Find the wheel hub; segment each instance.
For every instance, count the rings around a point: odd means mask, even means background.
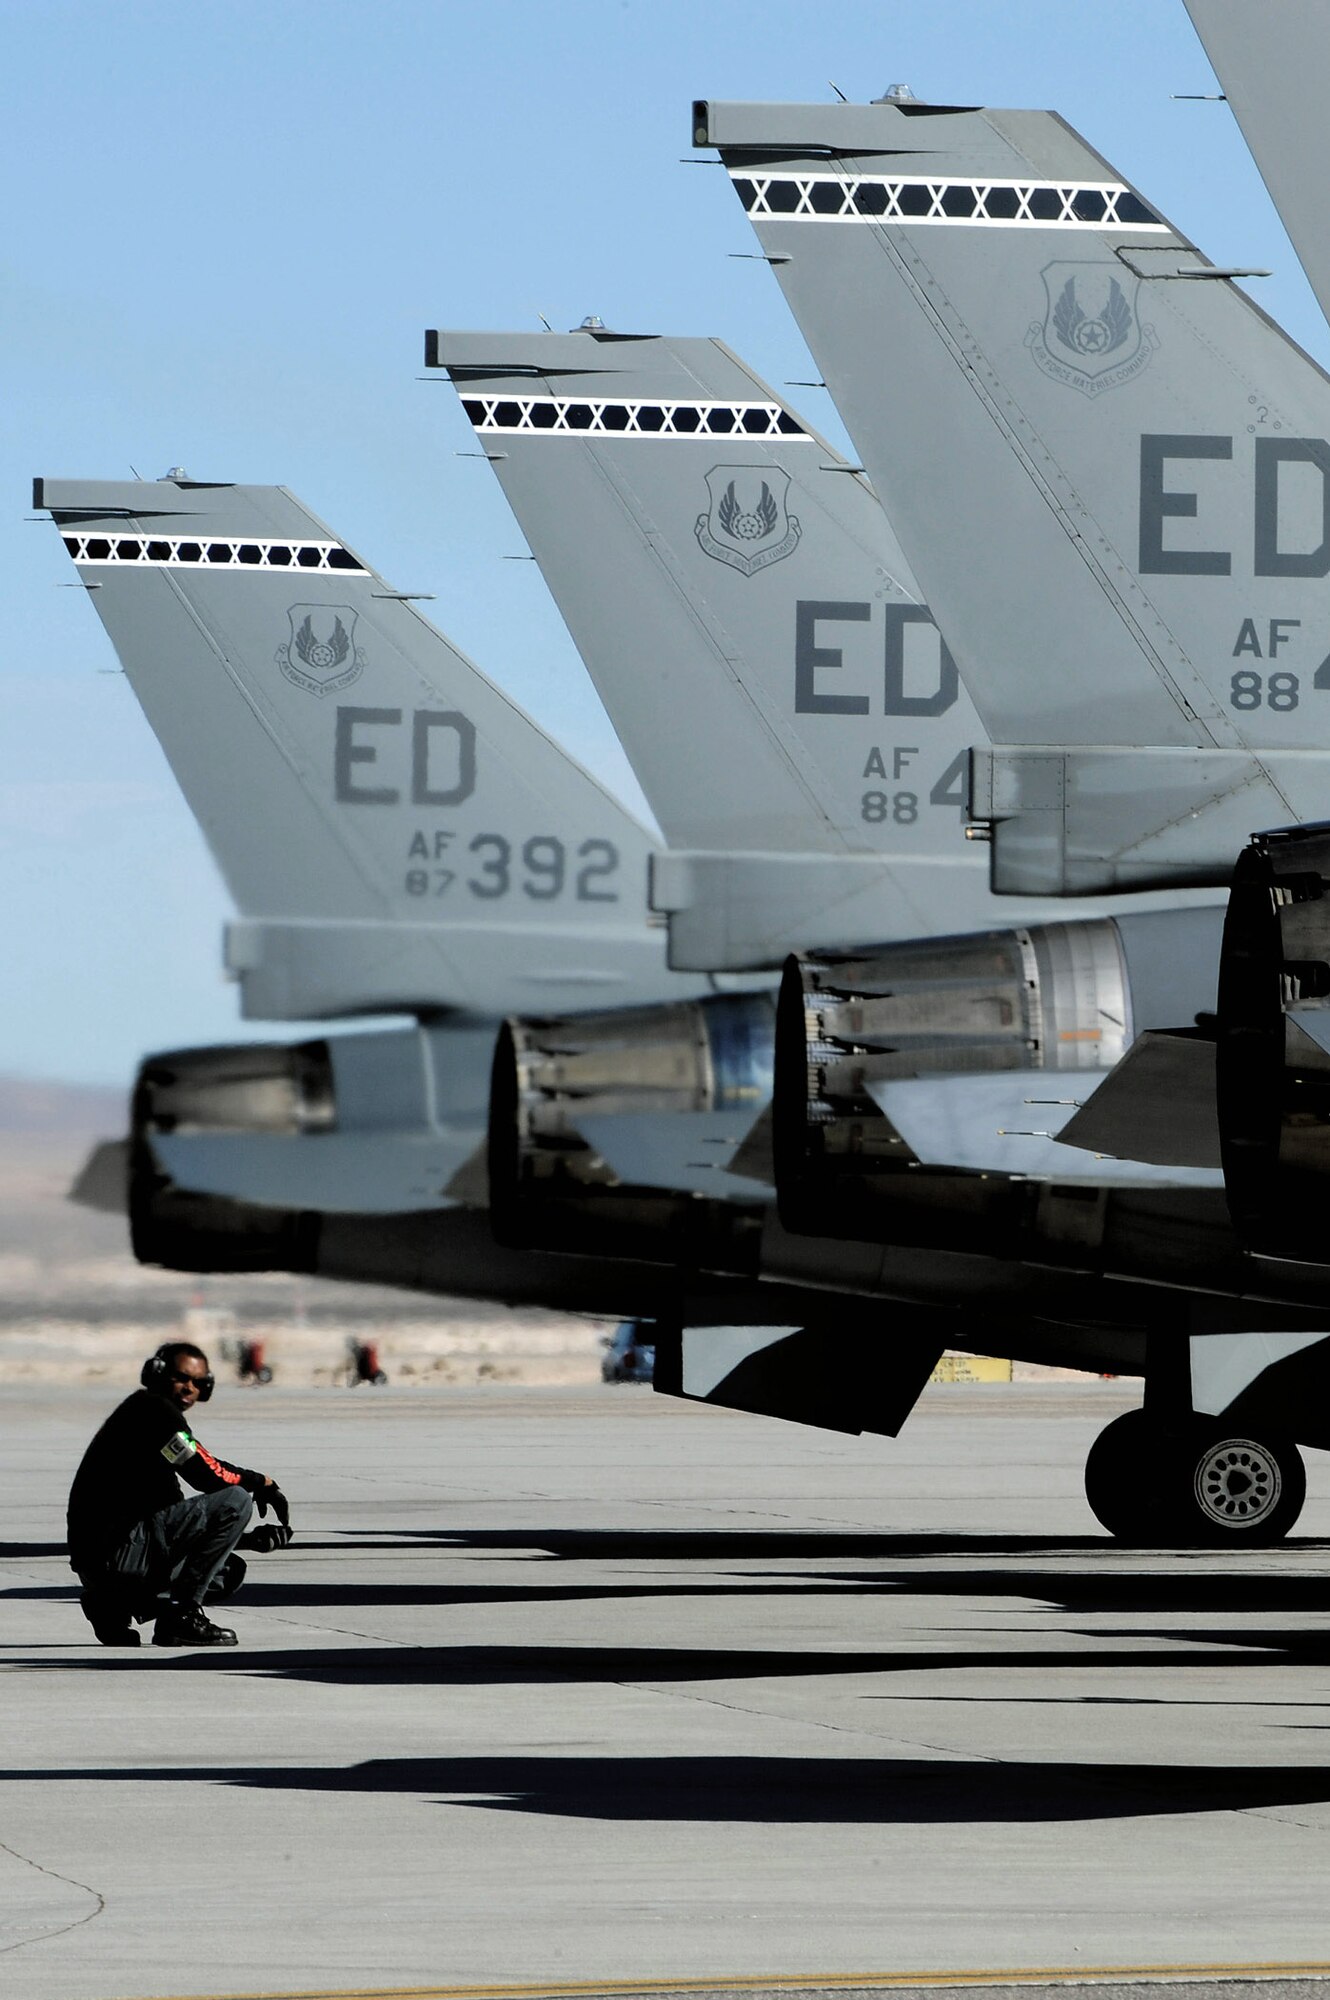
[[[1195,1476],[1195,1497],[1203,1518],[1220,1528],[1251,1527],[1264,1521],[1277,1508],[1283,1487],[1278,1461],[1271,1451],[1251,1439],[1227,1439],[1208,1448],[1200,1459]]]

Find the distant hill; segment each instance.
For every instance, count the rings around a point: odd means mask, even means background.
[[[0,1075],[0,1133],[56,1137],[122,1137],[127,1121],[127,1090]]]

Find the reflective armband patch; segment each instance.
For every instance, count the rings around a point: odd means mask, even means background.
[[[181,1430],[172,1436],[161,1448],[161,1454],[172,1467],[177,1467],[195,1455],[198,1448],[196,1443],[187,1431]]]

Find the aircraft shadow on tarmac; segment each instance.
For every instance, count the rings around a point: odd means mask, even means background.
[[[163,1656],[93,1648],[77,1663],[87,1671],[225,1672],[319,1684],[382,1686],[474,1686],[627,1683],[639,1685],[873,1675],[947,1675],[965,1671],[1075,1674],[1188,1669],[1268,1669],[1330,1666],[1330,1625],[1307,1630],[1237,1631],[1228,1627],[1199,1633],[1167,1626],[1156,1631],[1057,1633],[1060,1643],[1040,1644],[1037,1632],[1024,1642],[990,1647],[917,1645],[894,1650],[793,1650],[586,1644],[421,1646],[396,1644],[193,1652]],[[9,1671],[69,1671],[68,1654],[58,1660],[10,1658]],[[1069,1698],[1061,1685],[1049,1694],[1022,1696],[1032,1705]],[[993,1697],[990,1690],[970,1697],[979,1702]],[[1097,1644],[1067,1644],[1068,1639],[1089,1639]],[[945,1695],[931,1688],[928,1699]]]
[[[1261,1570],[1214,1566],[1217,1558],[1115,1550],[1101,1538],[966,1537],[769,1531],[524,1531],[519,1529],[297,1540],[295,1556],[411,1553],[445,1558],[455,1550],[522,1553],[524,1575],[498,1584],[409,1581],[368,1571],[353,1580],[319,1580],[282,1555],[256,1561],[236,1610],[304,1611],[547,1603],[694,1598],[753,1599],[796,1596],[1022,1600],[1037,1614],[1168,1619],[1156,1627],[1062,1628],[1051,1643],[1033,1626],[1028,1634],[1005,1628],[999,1643],[980,1647],[973,1622],[966,1625],[966,1645],[937,1644],[879,1651],[581,1645],[380,1645],[249,1650],[161,1657],[91,1649],[80,1662],[88,1671],[197,1670],[334,1684],[449,1685],[624,1681],[644,1683],[1009,1670],[1115,1674],[1144,1669],[1330,1666],[1330,1608],[1324,1576],[1269,1568],[1279,1557],[1260,1551]],[[769,1563],[710,1575],[555,1580],[561,1561]],[[1166,1695],[1067,1692],[1065,1682],[1041,1696],[1003,1696],[990,1689],[983,1699],[1150,1701]],[[61,1582],[0,1590],[0,1599],[71,1601],[78,1586],[65,1572]],[[783,1568],[785,1563],[881,1561],[881,1568]],[[1254,1616],[1307,1620],[1297,1628],[1224,1622]],[[1055,1558],[1089,1553],[1109,1559],[1063,1571]],[[1283,1556],[1302,1561],[1321,1543],[1286,1543]],[[63,1554],[58,1544],[9,1544],[25,1554]],[[1054,1559],[1048,1567],[1000,1564],[1011,1555]],[[40,1671],[55,1661],[13,1658],[14,1670]],[[980,1699],[938,1688],[933,1699]]]
[[[319,1537],[298,1533],[302,1554],[461,1552],[517,1553],[528,1558],[535,1552],[548,1560],[624,1561],[880,1560],[985,1555],[994,1559],[1020,1555],[1049,1557],[1091,1551],[1110,1553],[1114,1547],[1106,1535],[1051,1536],[900,1534],[855,1530],[800,1531],[755,1529],[681,1530],[639,1529],[548,1530],[534,1526],[528,1530],[421,1529]],[[0,1542],[0,1560],[21,1560],[65,1555],[63,1542]],[[1285,1545],[1309,1550],[1326,1544],[1299,1542]]]
[[[896,1574],[877,1571],[822,1572],[828,1584],[865,1590],[886,1588],[948,1594],[953,1591],[1043,1596],[1048,1599],[1103,1597],[1103,1609],[1117,1590],[1122,1602],[1166,1604],[1182,1589],[1194,1588],[1218,1608],[1232,1608],[1231,1592],[1271,1591],[1271,1606],[1285,1601],[1280,1593],[1289,1587],[1305,1590],[1308,1604],[1327,1602],[1327,1591],[1316,1579],[1207,1571],[1187,1575],[1182,1565],[1196,1559],[1195,1552],[1123,1548],[1104,1535],[900,1534],[853,1530],[685,1530],[627,1529],[549,1530],[533,1526],[529,1529],[492,1530],[438,1529],[319,1537],[298,1531],[297,1546],[300,1555],[476,1553],[535,1555],[550,1561],[681,1562],[897,1561],[913,1565]],[[912,1567],[920,1558],[1055,1559],[1071,1555],[1092,1555],[1097,1563],[1081,1575],[1015,1570],[947,1570],[934,1573]],[[1330,1550],[1330,1540],[1293,1536],[1274,1550],[1251,1551],[1259,1560],[1312,1558]],[[0,1542],[0,1561],[64,1556],[63,1542]],[[1142,1560],[1166,1561],[1166,1572],[1141,1574],[1126,1566]],[[1216,1552],[1202,1559],[1210,1562],[1232,1552]]]
[[[961,1567],[936,1569],[920,1564],[877,1570],[748,1570],[693,1580],[607,1577],[564,1583],[548,1581],[542,1564],[515,1581],[492,1584],[401,1581],[373,1576],[352,1581],[315,1580],[281,1568],[286,1558],[264,1558],[252,1566],[241,1605],[281,1610],[541,1603],[658,1598],[844,1596],[1022,1599],[1047,1610],[1076,1614],[1272,1615],[1323,1616],[1330,1614],[1330,1588],[1321,1574],[1187,1568],[1188,1557],[1175,1554],[1164,1569],[1141,1571],[1126,1567],[1120,1550],[1112,1564],[1079,1570]],[[1229,1646],[1236,1644],[1282,1649],[1330,1644],[1330,1624],[1305,1633],[1167,1630],[1113,1635]],[[72,1601],[79,1593],[73,1578],[58,1584],[16,1586],[0,1592],[0,1601]],[[345,1554],[345,1544],[299,1541],[298,1555]],[[718,1559],[735,1558],[727,1548]]]
[[[676,1598],[861,1594],[859,1585],[826,1583],[814,1576],[773,1582],[763,1578],[677,1583],[614,1583],[574,1585],[471,1585],[270,1581],[247,1582],[241,1607],[279,1610],[331,1608],[436,1606],[440,1608],[509,1603],[548,1603],[640,1598]],[[76,1585],[22,1586],[0,1591],[0,1600],[76,1600],[80,1592]]]
[[[1330,1802],[1330,1769],[1253,1766],[1077,1764],[940,1759],[498,1755],[374,1760],[347,1767],[62,1769],[0,1772],[0,1782],[192,1783],[317,1792],[409,1794],[452,1805],[609,1821],[684,1821],[724,1823],[921,1824],[1076,1821],[1291,1807]]]
[[[1072,1536],[995,1534],[891,1533],[878,1530],[702,1529],[551,1529],[532,1528],[471,1530],[461,1528],[406,1530],[364,1538],[343,1537],[316,1545],[331,1552],[360,1547],[406,1551],[432,1545],[446,1551],[539,1553],[553,1559],[578,1560],[656,1561],[908,1559],[923,1556],[1053,1556],[1095,1550],[1108,1553],[1114,1546],[1104,1533]]]

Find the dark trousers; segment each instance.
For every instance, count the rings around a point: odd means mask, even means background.
[[[232,1485],[218,1491],[187,1497],[140,1522],[107,1560],[105,1569],[95,1578],[84,1577],[85,1585],[120,1599],[139,1617],[154,1616],[154,1600],[167,1596],[179,1604],[201,1604],[211,1580],[236,1547],[251,1518],[254,1501],[246,1489]]]

